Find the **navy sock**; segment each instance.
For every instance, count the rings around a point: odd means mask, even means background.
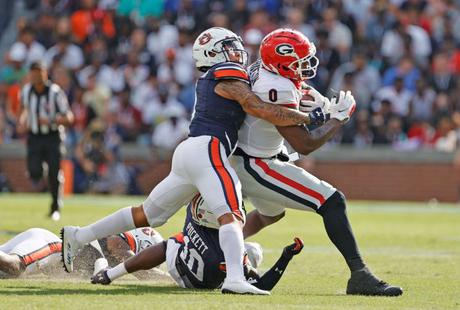
[[[351,272],[364,268],[365,266],[358,249],[357,244],[348,219],[346,211],[345,198],[341,192],[337,191],[316,211],[322,216],[326,231],[330,239],[341,253],[345,259],[347,264],[349,267]]]

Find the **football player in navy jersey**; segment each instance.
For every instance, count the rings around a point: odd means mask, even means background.
[[[242,209],[241,184],[228,159],[236,147],[239,129],[247,113],[279,126],[322,123],[325,115],[313,113],[308,114],[286,107],[274,105],[264,102],[250,90],[250,85],[245,67],[247,56],[240,37],[225,28],[213,27],[200,34],[193,44],[193,56],[196,62],[196,66],[203,74],[197,82],[195,108],[188,138],[177,147],[173,155],[171,173],[154,188],[144,203],[136,207],[126,207],[93,224],[83,227],[67,226],[62,229],[63,248],[62,252],[65,268],[69,273],[73,268],[73,259],[80,248],[90,241],[138,227],[148,226],[155,227],[161,226],[180,208],[185,205],[199,192],[219,220],[219,243],[225,258],[227,273],[222,288],[222,293],[255,294],[268,295],[269,292],[256,288],[246,281],[241,260],[244,250],[242,229],[245,219]]]
[[[224,255],[220,247],[218,225],[216,218],[203,203],[201,196],[197,195],[188,206],[186,220],[182,231],[163,243],[155,245],[130,258],[116,267],[102,270],[91,278],[92,284],[109,284],[123,275],[141,270],[148,270],[157,266],[166,261],[169,274],[179,286],[184,288],[215,289],[222,287],[226,274],[226,265]],[[293,243],[284,248],[280,257],[270,269],[262,275],[256,271],[262,260],[262,248],[256,243],[245,243],[246,255],[239,257],[244,265],[244,275],[249,282],[259,289],[270,291],[277,284],[293,256],[299,254],[303,248],[303,243],[301,239],[295,238]]]

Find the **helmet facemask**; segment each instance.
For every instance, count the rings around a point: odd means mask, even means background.
[[[218,41],[214,44],[215,48],[211,51],[217,54],[222,53],[224,56],[227,62],[233,62],[241,64],[243,66],[247,66],[248,55],[243,46],[241,37],[230,37]]]
[[[319,62],[318,58],[315,56],[316,50],[315,46],[312,43],[311,50],[310,54],[305,57],[292,62],[289,66],[290,70],[294,71],[300,80],[305,80],[310,79],[316,76],[316,73]]]

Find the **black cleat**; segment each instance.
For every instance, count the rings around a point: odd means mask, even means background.
[[[111,282],[110,278],[108,277],[107,272],[108,269],[104,269],[100,271],[97,274],[92,277],[91,278],[91,282],[92,284],[96,284],[109,285]]]
[[[366,267],[360,270],[352,272],[351,276],[348,282],[346,293],[349,295],[356,295],[379,296],[399,296],[403,294],[403,291],[401,287],[393,286],[383,281],[378,278]]]

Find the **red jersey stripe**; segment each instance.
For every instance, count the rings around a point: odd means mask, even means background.
[[[322,206],[326,199],[320,193],[313,190],[283,175],[272,169],[264,162],[260,159],[256,159],[255,162],[266,174],[287,185],[294,188],[299,191],[305,194],[318,200]]]

